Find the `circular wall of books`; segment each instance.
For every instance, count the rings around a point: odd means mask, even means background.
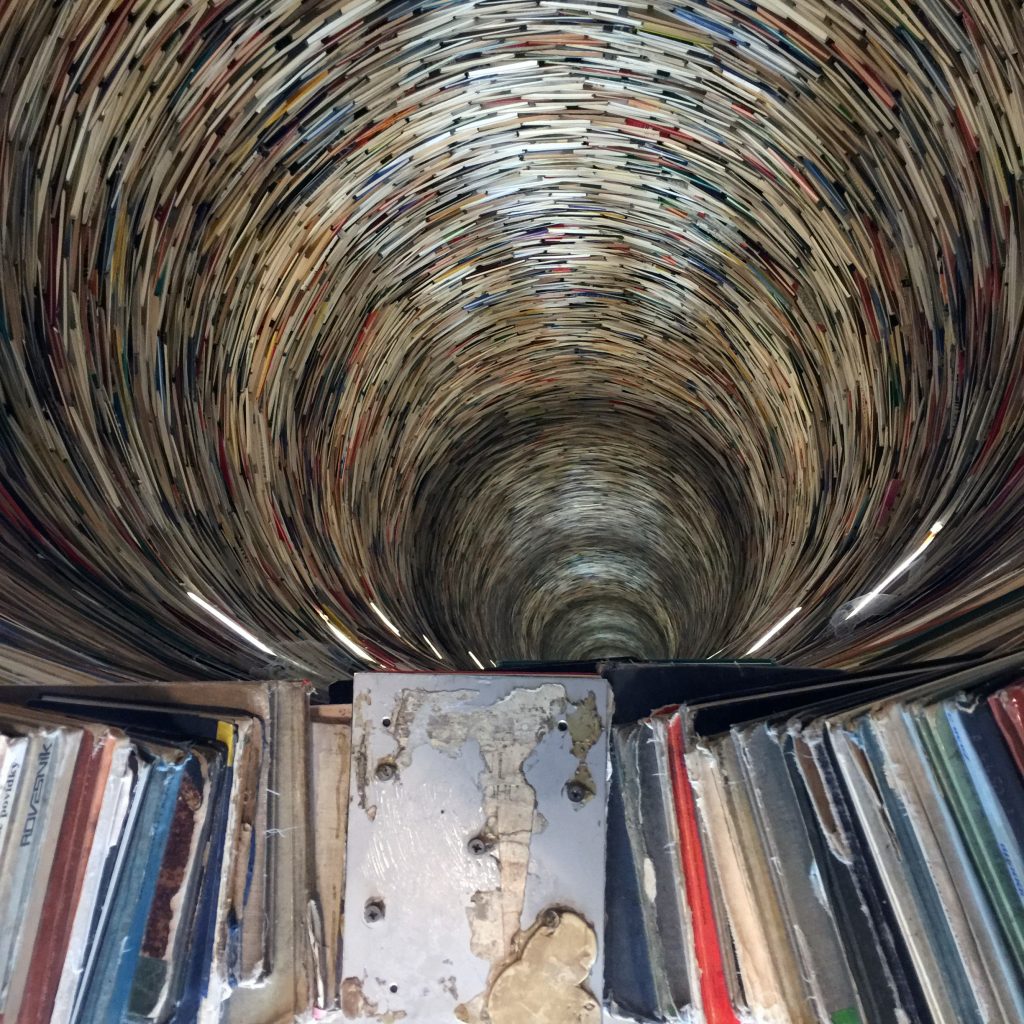
[[[1012,646],[1022,624],[1020,512],[1024,457],[1021,373],[1024,18],[1003,2],[591,3],[527,0],[428,2],[83,0],[61,5],[25,0],[0,7],[0,529],[3,644],[136,676],[301,674],[328,680],[363,665],[485,667],[496,661],[605,657],[763,657],[839,665]]]

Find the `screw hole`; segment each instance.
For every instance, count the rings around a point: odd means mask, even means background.
[[[560,720],[557,725],[558,730],[563,732],[568,729],[568,723],[564,720]]]
[[[393,722],[390,717],[386,716],[382,718],[382,726],[385,728],[389,728]]]
[[[567,783],[565,790],[566,795],[570,802],[577,804],[583,803],[588,798],[589,794],[588,790],[584,785],[574,780]]]
[[[398,991],[398,986],[395,984],[393,984],[389,986],[389,991],[393,994],[397,993]]]

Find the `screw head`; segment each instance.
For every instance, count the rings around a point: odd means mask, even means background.
[[[541,922],[543,927],[552,931],[556,929],[560,923],[560,915],[557,910],[550,908],[544,912]]]
[[[393,780],[397,773],[396,766],[391,761],[382,761],[376,766],[375,774],[378,781],[384,782]]]
[[[577,803],[581,803],[586,799],[587,793],[587,788],[577,781],[570,781],[566,786],[566,795],[570,802]]]
[[[475,836],[469,840],[467,847],[470,853],[477,856],[484,854],[488,849],[488,844],[481,836]]]
[[[365,904],[364,911],[364,920],[368,923],[372,924],[383,920],[385,913],[384,901],[371,899]]]

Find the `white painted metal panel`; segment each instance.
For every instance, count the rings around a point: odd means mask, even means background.
[[[344,1016],[352,1020],[480,1024],[518,1024],[525,1021],[600,1022],[601,1014],[608,739],[611,700],[606,682],[598,677],[485,676],[357,674],[353,716],[353,755],[343,967]]]

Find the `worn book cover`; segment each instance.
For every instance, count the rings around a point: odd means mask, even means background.
[[[344,900],[351,750],[352,710],[351,705],[324,705],[310,707],[311,777],[311,820],[314,872],[312,898],[316,905],[320,927],[316,961],[318,982],[317,1003],[322,1009],[336,1005],[340,994]]]
[[[213,951],[197,941],[194,932],[199,905],[198,888],[209,859],[216,780],[211,774],[220,770],[223,752],[198,744],[188,744],[190,756],[183,770],[168,837],[134,975],[129,1006],[131,1020],[164,1021],[175,1011],[184,981],[186,950],[192,945],[196,954],[210,959]]]
[[[921,1018],[923,1009],[903,964],[908,963],[884,894],[868,869],[869,862],[854,830],[845,794],[828,759],[818,728],[801,729],[798,723],[791,723],[782,740],[797,802],[807,824],[806,831],[822,885],[831,906],[866,1020],[883,1024],[904,1024],[907,1018]]]
[[[307,926],[309,905],[308,846],[308,683],[287,680],[270,682],[132,683],[131,698],[141,704],[171,706],[184,715],[201,713],[212,719],[245,717],[253,724],[238,745],[248,750],[245,772],[246,817],[237,832],[240,837],[231,884],[226,881],[218,898],[225,926],[217,941],[217,972],[210,977],[198,1014],[202,1024],[285,1024],[310,1006],[311,969]],[[0,686],[0,699],[20,703],[46,695],[61,694],[82,700],[124,703],[125,686],[83,680],[70,685]],[[90,937],[84,970],[89,974],[97,945]],[[61,981],[61,998],[66,1001],[71,984]],[[118,871],[124,867],[119,853],[112,859]],[[104,919],[110,908],[98,907],[99,916]],[[81,1002],[81,986],[75,997]]]
[[[0,1020],[16,1022],[48,886],[83,733],[81,729],[61,724],[48,717],[25,709],[8,707],[0,710],[0,724],[32,736],[34,749],[19,791],[18,806],[7,851],[14,855],[3,867],[5,877],[0,882],[0,989]]]
[[[826,724],[830,746],[854,811],[861,824],[863,837],[907,945],[928,1008],[936,1024],[949,1024],[978,1020],[975,1000],[962,964],[956,954],[956,943],[926,865],[926,860],[896,793],[892,791],[885,772],[884,759],[871,732],[859,717],[829,719]]]
[[[1019,683],[1001,690],[989,696],[989,702],[1008,747],[1010,750],[1022,779],[1024,779],[1024,685]]]
[[[694,956],[699,976],[694,996],[699,992],[699,1008],[707,1024],[738,1024],[723,962],[719,925],[716,921],[694,797],[686,765],[682,713],[676,712],[666,719],[657,717],[652,723],[665,729],[673,803],[680,836],[680,855],[692,925]]]
[[[42,926],[26,963],[23,986],[24,995],[17,1019],[18,1024],[49,1024],[70,940],[75,911],[82,893],[110,771],[119,750],[126,750],[129,740],[120,730],[101,725],[85,724],[82,728],[82,741],[74,767],[64,817],[61,823],[53,865],[41,912]]]
[[[86,862],[85,873],[76,907],[70,917],[72,921],[67,951],[61,968],[50,1021],[55,1024],[70,1020],[80,981],[84,976],[104,903],[112,888],[122,840],[127,833],[135,801],[136,790],[145,781],[134,745],[126,741],[115,748],[90,853]]]
[[[122,869],[118,875],[116,886],[110,894],[90,970],[84,981],[74,1013],[73,1024],[90,1024],[97,1021],[121,1021],[126,1014],[144,931],[154,896],[177,801],[178,791],[189,755],[178,749],[148,741],[136,741],[141,756],[149,762],[149,774],[131,830],[124,844]]]
[[[651,862],[644,852],[639,823],[634,815],[628,820],[622,791],[633,782],[626,777],[621,744],[622,725],[612,729],[606,857],[606,941],[605,1001],[613,1010],[642,1022],[662,1022],[666,1020],[654,973],[664,974],[664,961],[654,925],[653,899],[658,884]],[[655,957],[661,958],[655,968]]]
[[[984,774],[979,766],[972,779],[973,756],[957,720],[949,717],[947,703],[941,701],[914,708],[914,720],[970,855],[998,921],[1009,952],[1019,971],[1024,977],[1024,916],[1021,912],[1021,898],[1014,875],[1020,860],[1020,851],[1000,841],[1000,836],[1006,834],[995,816],[996,806],[983,801],[974,783]],[[1024,869],[1016,877],[1024,879]]]
[[[801,961],[818,1011],[825,1019],[844,1024],[867,1024],[837,925],[835,910],[819,882],[820,871],[777,731],[764,723],[736,730],[735,734],[752,806],[769,858],[793,945]]]
[[[870,712],[872,731],[884,757],[884,771],[894,796],[900,800],[899,808],[921,849],[934,888],[981,1017],[986,1020],[1011,1022],[1024,1019],[1024,994],[989,901],[974,866],[910,712],[903,702],[891,702]],[[938,942],[943,932],[937,930],[933,939]]]

